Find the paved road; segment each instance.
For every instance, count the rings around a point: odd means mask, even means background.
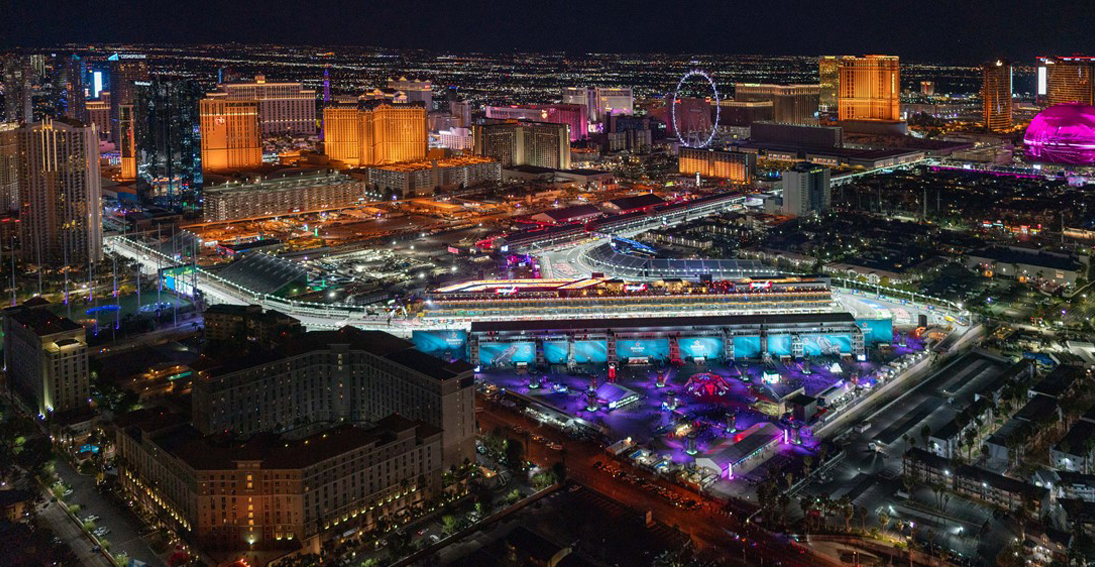
[[[49,526],[57,538],[70,547],[81,565],[87,567],[114,567],[103,554],[93,550],[93,544],[78,525],[69,518],[59,503],[48,503],[39,515]]]
[[[627,471],[675,492],[685,499],[695,499],[705,505],[697,510],[685,510],[634,484],[617,480],[594,467],[595,461],[610,462],[611,458],[593,443],[576,441],[549,427],[540,426],[526,417],[493,402],[480,399],[484,411],[477,415],[483,431],[491,431],[498,427],[523,440],[524,436],[511,433],[514,427],[522,427],[534,434],[562,444],[566,449],[565,460],[570,478],[624,505],[643,513],[650,509],[656,519],[670,526],[678,526],[683,532],[690,534],[699,547],[713,549],[721,553],[729,565],[775,565],[800,566],[828,564],[823,558],[802,554],[784,543],[776,540],[761,530],[742,524],[740,517],[750,511],[742,510],[730,516],[720,502],[704,499],[696,494],[641,470],[621,465]],[[547,466],[564,459],[563,452],[550,449],[547,445],[529,440],[528,460]],[[746,547],[730,538],[733,531],[756,541],[756,547],[750,544]]]
[[[112,531],[104,537],[111,542],[110,552],[114,554],[125,552],[130,557],[144,562],[151,566],[165,565],[163,561],[153,552],[139,535],[142,525],[141,521],[128,510],[108,496],[96,490],[93,477],[80,475],[63,459],[57,459],[56,471],[65,483],[72,487],[73,493],[65,500],[69,503],[78,503],[83,506],[76,516],[83,518],[89,515],[99,516],[95,523],[99,526],[104,526]]]

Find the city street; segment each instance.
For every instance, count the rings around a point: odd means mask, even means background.
[[[569,478],[641,513],[651,511],[655,519],[670,526],[676,526],[689,535],[700,548],[714,548],[728,561],[746,565],[823,565],[824,559],[805,555],[757,528],[743,525],[741,518],[753,511],[739,506],[732,515],[722,503],[710,500],[641,470],[621,463],[621,469],[671,490],[686,499],[695,499],[703,504],[697,511],[680,508],[637,485],[617,480],[594,466],[597,461],[610,462],[612,458],[593,442],[575,440],[552,428],[543,426],[498,404],[480,399],[484,411],[477,414],[482,432],[489,432],[499,427],[508,432],[518,427],[529,430],[527,459],[546,466],[565,459]],[[563,445],[567,452],[553,450],[547,444],[530,441],[533,434]],[[731,534],[737,532],[751,541],[746,544],[735,542]],[[526,436],[511,434],[515,439],[524,440]],[[757,558],[770,563],[757,563]]]
[[[47,503],[40,513],[40,518],[46,522],[56,536],[64,544],[70,547],[81,564],[86,567],[112,567],[111,562],[101,553],[93,550],[94,544],[78,525],[69,518],[60,503],[47,501]]]
[[[81,510],[76,514],[80,519],[91,515],[100,516],[95,522],[96,526],[103,526],[111,531],[104,538],[111,542],[110,549],[111,554],[126,553],[129,557],[146,563],[152,567],[165,564],[139,535],[143,525],[135,515],[108,496],[101,493],[96,489],[94,477],[81,475],[63,458],[57,458],[56,463],[56,471],[64,483],[72,487],[73,493],[65,499],[68,504],[81,504]]]

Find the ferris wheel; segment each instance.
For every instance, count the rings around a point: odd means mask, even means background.
[[[715,82],[704,70],[694,69],[687,72],[679,81],[673,93],[671,116],[674,131],[682,146],[697,148],[709,147],[714,140],[719,119],[719,95]],[[699,84],[702,89],[708,87],[711,94],[707,101],[702,102],[695,98],[688,97],[686,92],[682,93],[682,89],[688,88],[690,82]],[[715,114],[713,122],[709,108],[710,104],[714,104]],[[706,87],[702,83],[707,82]]]

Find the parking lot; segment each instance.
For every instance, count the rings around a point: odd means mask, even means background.
[[[904,495],[902,456],[909,445],[924,446],[923,431],[926,426],[931,432],[941,428],[970,403],[978,391],[1002,373],[1010,365],[1006,360],[978,352],[971,352],[961,356],[937,370],[920,385],[864,419],[860,426],[841,437],[845,454],[839,463],[804,489],[806,493],[818,497],[825,495],[835,500],[848,497],[855,506],[864,508],[869,512],[865,523],[877,525],[880,512],[888,516],[891,527],[904,521],[906,536],[914,529],[907,524],[916,524],[916,538],[924,540],[935,540],[935,544],[969,557],[977,554],[979,545],[1008,537],[1004,524],[994,525],[993,510],[987,506],[953,497],[939,511],[935,494],[926,486],[913,488],[908,495]]]

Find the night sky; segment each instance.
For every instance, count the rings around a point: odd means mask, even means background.
[[[1095,52],[1095,0],[988,1],[984,0],[859,1],[843,0],[635,0],[628,2],[609,0],[564,1],[398,0],[382,1],[302,0],[132,0],[0,0],[0,45],[44,46],[67,42],[254,43],[357,45],[460,51],[540,51],[687,52],[751,54],[887,53],[918,61],[976,63],[1002,55],[1026,63],[1038,54]]]

